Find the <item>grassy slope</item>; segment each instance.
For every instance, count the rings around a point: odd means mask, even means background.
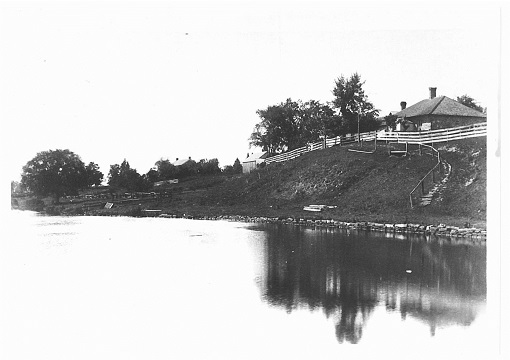
[[[221,175],[184,180],[171,188],[173,193],[171,198],[134,200],[122,203],[116,202],[116,207],[110,210],[103,210],[101,201],[96,200],[89,204],[87,214],[135,214],[139,207],[146,209],[160,209],[168,213],[182,215],[245,215],[249,216],[318,217],[349,221],[372,221],[390,223],[409,222],[431,224],[442,223],[461,226],[468,222],[473,226],[485,227],[486,209],[486,139],[482,137],[441,144],[440,148],[442,156],[452,165],[452,172],[446,189],[442,192],[440,201],[435,201],[428,207],[411,209],[409,205],[409,192],[436,163],[431,156],[419,156],[417,152],[409,157],[388,156],[386,146],[380,146],[375,154],[350,153],[347,147],[336,147],[308,153],[296,159],[283,163],[270,165],[246,175],[226,176]],[[311,213],[302,210],[303,206],[311,204],[337,205],[337,208],[320,213]],[[87,203],[72,205],[86,208]]]
[[[308,153],[294,160],[278,164],[273,164],[250,174],[227,178],[223,177],[191,180],[178,185],[182,189],[195,189],[186,193],[176,193],[171,202],[159,204],[161,209],[192,214],[209,214],[310,217],[311,213],[302,210],[304,205],[313,204],[335,205],[339,208],[319,214],[323,217],[344,220],[360,220],[386,222],[444,223],[462,225],[467,222],[473,225],[485,226],[486,206],[486,155],[485,138],[476,138],[445,144],[441,155],[452,165],[452,173],[448,185],[441,196],[442,200],[423,208],[410,209],[408,193],[435,164],[435,160],[429,156],[420,156],[416,153],[407,158],[388,156],[385,146],[380,146],[375,154],[350,153],[346,147],[336,147]]]

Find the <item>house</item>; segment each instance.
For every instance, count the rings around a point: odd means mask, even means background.
[[[191,161],[191,157],[187,158],[189,159],[182,159],[176,158],[176,161],[173,162],[172,165],[177,166],[175,167],[183,165],[188,162]]]
[[[406,102],[401,102],[401,110],[396,114],[397,118],[397,131],[405,131],[432,130],[470,125],[477,123],[486,122],[487,118],[486,114],[473,109],[445,96],[436,97],[436,87],[429,87],[429,98],[421,101],[409,107],[406,107]]]
[[[245,173],[249,173],[253,170],[257,168],[257,166],[264,162],[265,161],[264,159],[268,156],[267,152],[260,152],[256,153],[248,154],[248,156],[242,163],[243,174]]]

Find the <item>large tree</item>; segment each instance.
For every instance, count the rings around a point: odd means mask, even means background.
[[[324,104],[315,100],[310,100],[300,105],[299,128],[299,140],[300,146],[317,141],[325,136],[329,137],[333,137],[340,134],[341,118],[335,115],[332,107],[328,104]]]
[[[335,115],[333,109],[328,105],[315,100],[311,100],[304,103],[301,100],[293,101],[290,98],[283,102],[277,105],[270,106],[263,110],[258,110],[257,113],[261,119],[260,123],[256,124],[255,128],[250,138],[250,144],[256,146],[260,147],[265,151],[272,153],[277,153],[297,148],[305,145],[310,142],[318,141],[323,135],[331,136],[335,136],[339,134],[339,117]]]
[[[64,150],[59,149],[44,151],[39,153],[23,167],[21,178],[22,185],[35,194],[39,196],[46,196],[51,195],[55,197],[55,200],[58,204],[60,197],[66,195],[76,195],[78,190],[87,186],[87,174],[85,166],[80,157],[69,150]]]
[[[232,167],[233,168],[233,172],[236,174],[242,173],[243,169],[239,159],[237,157]]]
[[[87,182],[87,186],[97,186],[101,185],[104,176],[102,172],[99,170],[99,166],[93,162],[91,162],[86,166]]]
[[[117,190],[124,189],[128,191],[142,191],[147,187],[145,183],[144,178],[135,169],[131,167],[128,161],[125,158],[120,165],[116,164],[110,166],[110,170],[108,176],[108,183],[111,188]]]
[[[486,112],[486,108],[481,107],[483,106],[478,105],[478,102],[473,98],[466,94],[461,96],[457,97],[457,101],[463,104],[464,105],[481,112],[485,114]]]
[[[298,147],[298,121],[300,104],[289,99],[277,105],[268,106],[266,109],[256,111],[261,120],[256,126],[250,138],[250,145],[258,146],[271,153],[278,153]]]
[[[353,73],[348,79],[342,75],[335,81],[335,87],[332,92],[335,97],[333,103],[342,117],[342,133],[354,133],[358,132],[358,120],[359,122],[360,132],[375,130],[377,126],[376,118],[379,114],[378,110],[374,108],[374,105],[369,101],[367,96],[364,91],[363,86],[365,82],[361,80],[361,76],[357,73]]]
[[[201,159],[198,164],[198,173],[201,175],[210,175],[217,174],[221,172],[221,170],[219,166],[219,162],[217,158],[216,158],[208,160],[209,159]]]
[[[155,164],[155,169],[157,172],[158,176],[158,180],[168,180],[176,178],[178,172],[176,167],[167,159],[159,159]]]

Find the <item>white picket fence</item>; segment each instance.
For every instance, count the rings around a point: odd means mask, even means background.
[[[411,144],[431,144],[448,141],[451,141],[487,135],[487,123],[481,123],[472,125],[445,129],[413,132],[398,132],[376,131],[364,133],[351,135],[343,136],[338,136],[334,138],[326,139],[325,143],[321,141],[304,146],[285,153],[279,154],[265,159],[265,163],[268,164],[287,161],[298,157],[307,152],[318,150],[338,145],[345,145],[361,141],[386,141]]]

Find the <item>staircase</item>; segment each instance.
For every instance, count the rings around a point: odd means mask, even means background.
[[[449,163],[442,159],[441,162],[442,171],[444,175],[443,179],[439,182],[434,185],[427,193],[421,196],[418,205],[420,207],[424,207],[430,205],[433,199],[439,197],[446,186],[447,181],[448,182],[452,167]]]

